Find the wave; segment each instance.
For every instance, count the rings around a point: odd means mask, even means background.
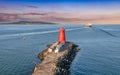
[[[0,35],[0,38],[4,39],[9,38],[13,38],[17,37],[22,36],[34,35],[38,35],[39,33],[39,35],[51,33],[59,32],[59,30],[53,30],[49,31],[45,31],[39,32],[35,32],[23,33],[12,34]],[[66,29],[66,31],[70,31],[75,30],[82,29],[84,28],[69,28],[71,29]]]
[[[120,29],[105,29],[103,30],[110,31],[120,31]]]
[[[107,30],[96,27],[93,28],[97,29],[100,30],[100,31],[105,33],[113,37],[117,37],[108,31]]]

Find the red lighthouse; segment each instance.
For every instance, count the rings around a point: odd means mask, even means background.
[[[58,42],[53,43],[50,47],[49,49],[48,47],[48,52],[52,52],[54,49],[55,53],[58,53],[62,46],[65,44],[66,40],[65,33],[65,29],[62,27],[61,26],[58,37]]]
[[[61,27],[59,32],[58,43],[59,44],[67,42],[66,41],[65,33],[65,29],[62,27]]]

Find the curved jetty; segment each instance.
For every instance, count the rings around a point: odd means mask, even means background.
[[[33,71],[32,75],[70,75],[70,64],[71,64],[73,60],[76,55],[76,53],[80,50],[77,45],[76,45],[71,42],[65,42],[65,44],[63,45],[58,53],[55,53],[54,50],[51,52],[48,51],[48,50],[52,44],[48,45],[48,48],[44,50],[42,50],[44,51],[40,53],[39,52],[38,57],[42,62],[35,67]]]

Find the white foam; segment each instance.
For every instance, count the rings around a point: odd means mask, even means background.
[[[120,31],[120,29],[105,29],[103,30],[110,31]]]
[[[1,39],[9,38],[13,38],[17,37],[22,36],[34,35],[38,35],[39,34],[40,35],[45,34],[58,32],[60,30],[50,30],[52,31],[48,31],[38,32],[33,32],[25,33],[13,34],[0,35],[0,39],[3,38]],[[79,29],[83,29],[81,28],[71,28],[73,29],[69,28],[71,29],[66,29],[66,31],[70,31]]]

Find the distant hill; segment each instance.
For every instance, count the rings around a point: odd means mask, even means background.
[[[0,23],[1,24],[27,24],[25,25],[30,24],[55,24],[57,23],[48,22],[36,21],[19,21],[17,22],[5,23]]]

